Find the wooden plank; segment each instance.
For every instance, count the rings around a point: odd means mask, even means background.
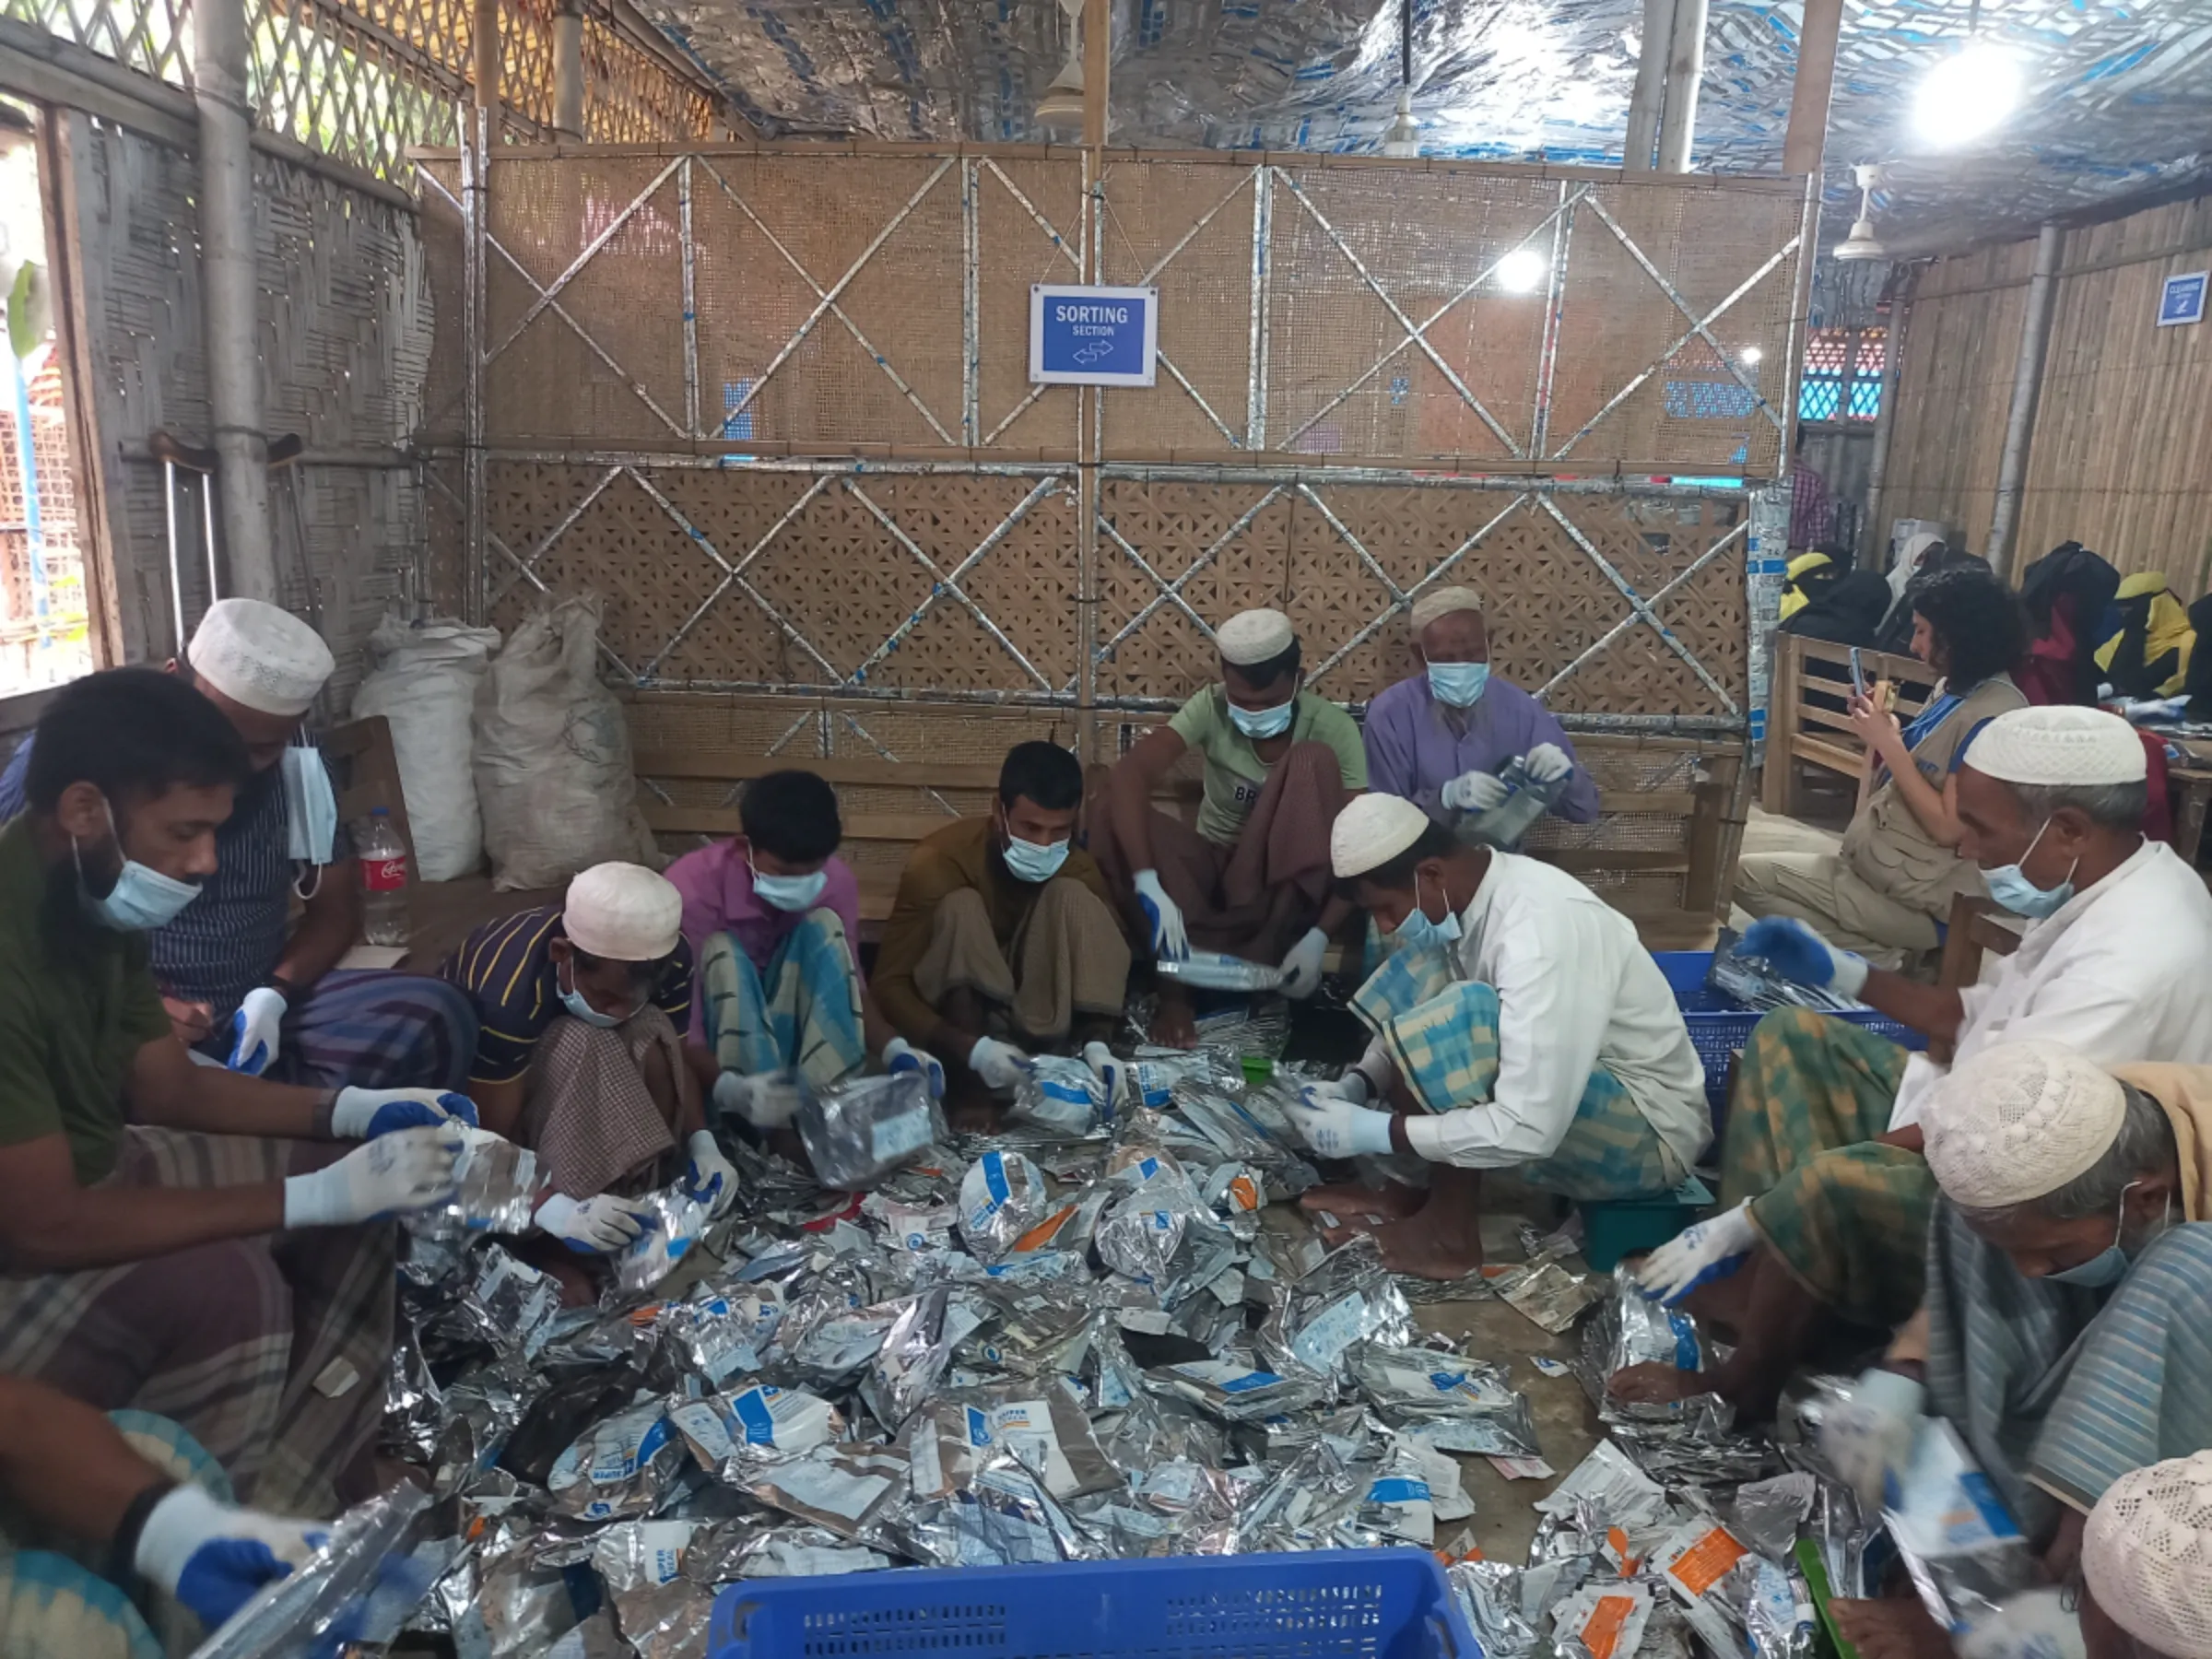
[[[943,814],[861,814],[842,817],[843,839],[859,841],[915,842],[960,819]],[[648,826],[657,832],[733,836],[741,832],[740,814],[735,807],[724,808],[674,806],[650,801],[640,803]]]
[[[1692,866],[1688,851],[1653,851],[1590,848],[1592,849],[1533,849],[1529,854],[1571,874],[1607,873],[1688,873]]]
[[[1793,756],[1854,778],[1863,768],[1864,753],[1842,746],[1800,735],[1793,747]]]
[[[1798,684],[1801,677],[1803,642],[1794,636],[1776,635],[1761,790],[1761,805],[1766,813],[1786,817],[1793,807],[1793,775],[1799,700]]]
[[[996,763],[913,761],[899,762],[869,758],[832,758],[778,756],[726,749],[695,748],[669,750],[640,750],[634,756],[633,770],[639,777],[667,779],[747,780],[782,771],[801,770],[812,772],[834,785],[927,787],[996,790],[1001,766]]]

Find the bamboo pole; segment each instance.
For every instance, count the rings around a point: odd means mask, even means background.
[[[1785,175],[1815,174],[1821,171],[1842,12],[1842,0],[1806,0],[1788,125],[1784,139],[1783,169]]]
[[[2020,506],[2050,338],[2057,276],[2065,233],[2054,221],[2041,227],[2024,316],[2004,446],[2000,460],[1991,526],[1985,557],[1999,578],[2009,580]]]
[[[1665,91],[1667,63],[1671,50],[1677,0],[1643,0],[1642,29],[1637,72],[1630,108],[1624,156],[1625,171],[1648,173],[1653,171]]]
[[[582,51],[582,0],[559,0],[553,16],[554,124],[556,132],[565,138],[583,138],[586,88]]]
[[[1664,173],[1685,173],[1690,171],[1699,97],[1702,75],[1708,18],[1708,0],[1677,0],[1669,51],[1665,105],[1661,120],[1658,171]]]

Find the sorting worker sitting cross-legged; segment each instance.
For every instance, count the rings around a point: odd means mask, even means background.
[[[878,1010],[859,970],[858,878],[838,853],[842,826],[836,792],[814,772],[795,769],[763,775],[747,785],[739,804],[742,835],[684,855],[670,865],[666,877],[682,899],[682,935],[699,965],[689,1039],[696,1063],[710,1076],[716,1108],[764,1129],[779,1126],[795,1094],[759,1087],[760,1079],[794,1071],[817,1087],[856,1075],[875,1053],[888,1069],[923,1070],[941,1094],[944,1070],[930,1054],[910,1053]]]
[[[1571,876],[1534,860],[1465,843],[1408,799],[1368,794],[1346,806],[1332,832],[1332,861],[1341,885],[1383,932],[1388,954],[1351,1003],[1374,1037],[1358,1065],[1336,1083],[1309,1086],[1295,1116],[1310,1145],[1326,1158],[1394,1156],[1430,1175],[1427,1194],[1396,1182],[1379,1193],[1349,1184],[1312,1190],[1300,1199],[1307,1208],[1367,1218],[1386,1262],[1397,1271],[1451,1279],[1479,1267],[1481,1171],[1508,1169],[1527,1184],[1590,1202],[1660,1194],[1678,1185],[1712,1137],[1702,1070],[1672,991],[1627,918]]]
[[[692,958],[680,931],[681,899],[666,878],[641,866],[618,862],[598,865],[572,878],[561,906],[535,909],[477,928],[442,966],[442,975],[472,997],[481,1026],[479,1050],[469,1085],[485,1126],[536,1152],[550,1189],[535,1213],[538,1227],[579,1253],[608,1253],[638,1237],[641,1209],[628,1197],[686,1174],[694,1191],[725,1206],[735,1195],[736,1175],[704,1121],[700,1079],[686,1059],[683,1038],[692,1012]],[[556,1268],[567,1265],[556,1255],[540,1259]]]
[[[1047,741],[1016,744],[1002,765],[996,800],[989,816],[959,819],[917,843],[905,867],[871,978],[872,988],[908,1052],[940,1054],[983,1090],[1004,1089],[1018,1081],[1029,1053],[1110,1039],[1124,1004],[1131,952],[1109,890],[1092,857],[1070,845],[1084,791],[1083,771],[1072,754]]]
[[[1303,688],[1300,644],[1288,616],[1261,608],[1235,615],[1216,632],[1222,677],[1191,698],[1165,726],[1144,736],[1112,771],[1104,823],[1094,826],[1092,851],[1155,959],[1185,957],[1193,946],[1282,967],[1284,994],[1303,999],[1317,990],[1329,938],[1350,915],[1350,906],[1329,891],[1328,829],[1345,801],[1367,786],[1367,762],[1358,726],[1342,708]],[[1204,793],[1194,830],[1152,806],[1155,789],[1186,752],[1194,750],[1205,759]],[[1179,986],[1163,981],[1152,1031],[1155,1041],[1188,1048],[1197,1041],[1192,1006]]]

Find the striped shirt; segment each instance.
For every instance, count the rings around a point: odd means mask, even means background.
[[[476,928],[441,968],[440,975],[472,998],[479,1022],[478,1046],[470,1081],[491,1085],[520,1078],[528,1068],[536,1042],[552,1021],[565,1013],[549,944],[564,936],[559,906],[535,908]],[[679,1036],[689,1029],[693,991],[693,956],[688,943],[680,940],[654,988],[653,1001],[667,1015]]]
[[[230,817],[217,830],[218,869],[178,917],[151,934],[151,971],[164,995],[209,1005],[216,1028],[224,1029],[246,993],[266,981],[280,961],[291,930],[290,909],[295,867],[288,854],[288,816],[279,765],[256,773],[237,794]],[[0,821],[14,818],[25,809],[24,782],[36,735],[25,738],[0,776]],[[333,851],[334,864],[355,856],[344,825],[339,827]]]

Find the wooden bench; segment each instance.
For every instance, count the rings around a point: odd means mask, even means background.
[[[1961,990],[1979,982],[1985,957],[1992,953],[2001,957],[2010,956],[2020,944],[2020,924],[1992,900],[1961,894],[1954,899],[1943,946],[1937,982],[1940,989]],[[1927,1048],[1931,1058],[1947,1065],[1952,1057],[1950,1042],[1932,1039]]]
[[[1800,806],[1799,762],[1839,774],[1855,785],[1865,768],[1865,749],[1840,707],[1850,692],[1851,647],[1781,632],[1774,640],[1774,657],[1760,804],[1768,814],[1795,817]],[[1898,688],[1894,710],[1900,722],[1908,721],[1923,710],[1934,685],[1929,669],[1915,658],[1861,649],[1861,665],[1869,684],[1887,678]],[[1835,671],[1831,675],[1809,670],[1816,664]],[[1823,706],[1822,698],[1838,706]]]

